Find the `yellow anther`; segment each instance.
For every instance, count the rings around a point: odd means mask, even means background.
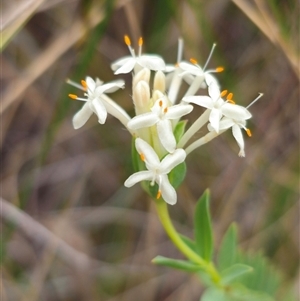
[[[140,37],[138,43],[139,46],[142,46],[143,44],[143,39],[144,38]]]
[[[81,84],[84,89],[87,90],[87,85],[86,81],[82,80],[81,79]]]
[[[190,58],[190,62],[195,65],[199,64],[197,63],[199,62],[195,59],[194,58]]]
[[[250,130],[251,129],[245,128],[245,129],[247,134],[250,138],[252,135],[252,134]]]
[[[161,99],[159,102],[159,106],[162,107],[163,103]]]
[[[156,199],[159,199],[161,196],[161,191],[159,189],[156,196]]]
[[[144,162],[145,160],[145,156],[142,152],[140,155],[141,160]]]
[[[68,94],[69,97],[74,100],[78,98],[78,96],[74,94]]]
[[[235,104],[235,101],[231,100],[232,99],[227,99],[228,102],[232,104]]]
[[[228,100],[232,100],[233,96],[233,93],[230,92],[227,96],[227,100],[230,101]]]
[[[217,67],[215,70],[216,72],[220,72],[224,71],[224,67]]]
[[[167,113],[168,109],[168,108],[167,106],[164,110],[164,113]]]
[[[124,38],[125,44],[128,46],[132,45],[131,44],[130,37],[129,39],[128,35],[125,35]]]
[[[222,97],[224,97],[226,95],[228,91],[227,90],[223,90],[220,95]]]
[[[177,68],[179,67],[179,63],[177,62],[175,65],[176,69]]]

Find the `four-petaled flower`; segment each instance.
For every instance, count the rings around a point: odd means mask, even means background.
[[[146,142],[140,138],[136,138],[135,143],[136,149],[141,158],[145,163],[147,170],[137,172],[132,175],[126,180],[124,184],[126,187],[130,187],[141,181],[151,181],[151,185],[158,184],[158,188],[157,199],[161,196],[167,203],[172,205],[177,202],[177,196],[176,191],[173,186],[169,183],[168,175],[172,169],[184,161],[186,157],[186,152],[182,149],[176,149],[173,153],[166,156],[160,161],[154,149]]]
[[[86,80],[81,80],[82,87],[81,89],[85,91],[84,96],[85,94],[86,98],[81,98],[74,94],[69,94],[70,98],[86,102],[83,106],[81,110],[77,112],[73,118],[73,125],[75,129],[82,127],[87,121],[94,112],[98,116],[98,120],[100,124],[104,124],[107,117],[106,101],[103,97],[105,91],[107,93],[112,93],[120,88],[124,88],[124,80],[119,80],[104,84],[97,78],[95,82],[91,77],[86,77]]]
[[[193,110],[193,106],[186,104],[181,104],[172,106],[168,106],[168,100],[166,96],[161,97],[163,98],[157,100],[151,109],[151,111],[137,116],[130,120],[127,125],[129,129],[135,130],[156,125],[158,136],[161,143],[166,150],[171,153],[175,151],[176,145],[176,140],[173,133],[172,124],[171,120],[178,119],[183,116],[189,113]]]
[[[233,93],[228,93],[226,101],[221,98],[227,94],[227,90],[220,92],[219,88],[216,84],[211,84],[208,88],[208,94],[211,96],[188,96],[183,98],[183,101],[196,104],[204,107],[210,110],[209,121],[213,129],[218,133],[220,129],[220,121],[223,115],[232,119],[239,120],[245,120],[251,118],[251,113],[245,108],[241,106],[235,104],[232,100]]]
[[[131,46],[131,42],[128,36],[124,36],[125,43],[129,49],[131,56],[127,56],[116,61],[111,65],[111,67],[115,74],[122,74],[131,72],[136,66],[137,66],[150,69],[155,71],[160,70],[165,70],[165,63],[163,59],[157,55],[148,55],[142,54],[142,48],[143,40],[141,37],[139,40],[139,50],[138,55],[137,57],[134,50]]]

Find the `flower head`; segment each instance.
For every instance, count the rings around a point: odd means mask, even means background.
[[[143,40],[141,37],[139,40],[139,49],[137,57],[134,50],[131,46],[131,42],[127,34],[124,38],[125,42],[129,49],[131,56],[127,56],[116,61],[111,65],[111,67],[115,74],[120,74],[129,73],[137,67],[141,68],[147,68],[151,70],[165,70],[165,65],[164,61],[160,56],[156,55],[142,55],[142,50]]]
[[[82,127],[87,121],[94,112],[98,116],[98,120],[100,124],[104,124],[106,120],[107,116],[106,102],[104,98],[105,95],[104,92],[111,93],[115,91],[120,88],[124,87],[124,80],[119,80],[105,84],[97,78],[95,82],[91,77],[86,77],[86,81],[82,80],[81,83],[82,87],[80,88],[85,91],[84,95],[87,97],[81,98],[74,94],[69,94],[69,97],[76,100],[80,100],[86,102],[83,106],[81,110],[77,112],[73,118],[73,125],[75,129]],[[76,84],[74,84],[70,80],[70,84],[81,87]]]
[[[171,153],[175,151],[176,145],[176,141],[173,132],[171,120],[178,119],[183,116],[191,112],[193,108],[192,105],[184,104],[169,106],[167,97],[161,93],[162,97],[156,100],[156,101],[151,109],[151,112],[149,112],[136,116],[129,121],[127,125],[129,129],[135,130],[156,125],[158,136],[161,143],[166,150]]]
[[[140,155],[141,158],[145,163],[147,170],[138,172],[133,174],[126,180],[124,184],[126,187],[130,187],[141,181],[151,181],[151,185],[158,184],[159,189],[157,195],[157,199],[161,197],[168,203],[172,205],[177,202],[177,195],[175,190],[173,186],[169,183],[168,175],[172,169],[184,161],[186,157],[186,152],[182,149],[177,149],[171,154],[169,154],[160,161],[156,153],[152,147],[146,142],[140,138],[136,138],[135,143],[136,149]]]

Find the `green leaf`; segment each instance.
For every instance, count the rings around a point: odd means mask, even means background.
[[[188,237],[181,234],[179,234],[184,243],[192,250],[195,252],[197,252],[196,247],[196,245],[194,241]]]
[[[179,142],[185,131],[186,123],[187,125],[187,120],[181,120],[183,121],[179,121],[176,125],[174,131],[174,135],[177,143]]]
[[[153,263],[158,265],[165,266],[172,268],[189,272],[196,272],[202,269],[200,266],[195,264],[188,261],[183,260],[179,260],[168,258],[161,256],[156,256],[152,261]]]
[[[205,291],[200,300],[203,301],[232,301],[230,298],[229,300],[227,296],[226,298],[225,292],[217,289],[215,288],[210,288]]]
[[[197,252],[202,258],[209,262],[211,259],[213,247],[213,240],[212,233],[211,220],[209,210],[209,203],[210,197],[209,190],[206,190],[197,203],[194,217],[195,233],[195,240],[196,244]]]
[[[237,238],[237,228],[236,224],[233,223],[228,229],[225,234],[222,240],[218,256],[218,261],[217,259],[219,271],[222,271],[227,268],[233,265],[236,261]]]
[[[235,264],[221,272],[221,275],[222,279],[222,283],[225,284],[225,285],[230,283],[238,277],[253,271],[253,268],[247,265],[243,264]]]
[[[171,171],[168,175],[169,180],[171,184],[175,189],[179,187],[179,186],[183,181],[186,175],[186,165],[184,161],[183,163],[182,163],[178,165],[174,168]]]

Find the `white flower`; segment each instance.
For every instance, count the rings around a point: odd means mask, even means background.
[[[172,125],[171,120],[178,119],[183,116],[191,112],[193,108],[193,106],[187,104],[183,104],[171,106],[168,106],[168,100],[166,96],[164,96],[156,101],[152,108],[151,107],[151,112],[149,112],[136,116],[129,121],[127,125],[129,129],[135,130],[156,125],[158,136],[161,143],[166,150],[171,153],[175,151],[176,145],[176,140],[173,133]]]
[[[245,157],[244,145],[244,141],[241,129],[244,129],[249,137],[251,137],[251,133],[250,129],[246,128],[246,121],[244,120],[235,120],[230,118],[224,117],[220,122],[220,131],[225,130],[231,127],[232,129],[232,133],[240,148],[240,150],[238,155],[241,157]]]
[[[217,85],[211,84],[208,88],[208,92],[210,96],[188,96],[183,98],[183,101],[196,104],[204,107],[210,110],[209,120],[212,127],[218,134],[220,129],[219,127],[220,119],[224,116],[234,119],[239,120],[245,120],[251,118],[251,113],[245,108],[239,105],[235,105],[232,99],[233,94],[231,93],[228,94],[226,101],[221,98],[226,95],[228,91],[224,90],[221,94]]]
[[[138,56],[135,55],[135,51],[134,50],[131,46],[131,42],[128,36],[124,36],[125,43],[129,49],[131,56],[127,56],[118,60],[111,65],[111,67],[115,74],[122,74],[131,72],[136,66],[138,66],[152,70],[164,70],[165,68],[165,64],[163,59],[157,55],[142,55],[142,48],[143,40],[141,37],[139,40],[139,49]]]
[[[167,175],[169,174],[172,169],[184,161],[186,157],[186,153],[183,149],[179,149],[175,150],[172,154],[168,154],[160,163],[160,161],[156,153],[152,147],[148,143],[141,139],[137,137],[135,144],[137,150],[141,158],[145,163],[147,170],[138,172],[133,174],[126,180],[124,184],[126,187],[130,187],[141,181],[151,181],[151,185],[158,184],[159,189],[157,195],[157,200],[161,196],[167,203],[172,205],[177,202],[177,196],[176,192],[174,188],[170,183]]]
[[[70,81],[68,82],[73,85],[80,88],[85,91],[84,96],[85,94],[86,98],[81,98],[74,94],[69,94],[70,98],[86,102],[83,106],[81,110],[77,112],[73,118],[73,125],[75,129],[82,127],[87,121],[94,112],[98,116],[98,120],[100,124],[104,124],[106,120],[107,116],[107,112],[105,96],[104,92],[111,93],[115,91],[120,88],[124,87],[124,80],[119,80],[105,84],[98,79],[97,78],[95,82],[91,77],[86,77],[86,80],[81,80],[82,87]]]

